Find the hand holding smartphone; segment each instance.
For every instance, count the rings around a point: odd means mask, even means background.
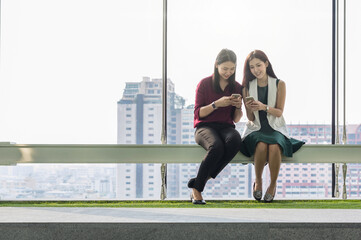
[[[250,101],[254,101],[254,98],[252,96],[248,96],[247,98],[246,96],[246,102]]]
[[[232,93],[231,98],[238,98],[242,95],[238,94],[233,94]]]

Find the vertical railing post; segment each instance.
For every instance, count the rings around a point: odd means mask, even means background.
[[[336,93],[338,89],[336,87],[336,81],[338,78],[338,0],[332,0],[332,100],[331,98],[332,104],[332,120],[331,124],[332,132],[332,136],[331,143],[335,145],[336,135],[336,128],[335,130],[336,122],[335,124],[336,116]],[[336,175],[335,170],[336,168],[334,162],[332,165],[332,197],[335,197],[336,191]]]
[[[342,140],[343,144],[347,144],[347,139],[346,118],[346,0],[344,0],[344,13],[343,18],[344,16],[343,23],[344,27],[343,28],[343,76],[343,135]],[[345,162],[342,167],[343,171],[343,193],[342,198],[347,200],[346,182],[347,169],[347,165]]]
[[[167,0],[163,0],[163,38],[162,61],[162,78],[163,82],[162,99],[162,131],[161,138],[162,144],[167,144],[167,89],[168,91],[167,82]],[[164,200],[167,196],[167,164],[163,163],[161,166],[161,177],[162,181],[161,190],[161,200]]]

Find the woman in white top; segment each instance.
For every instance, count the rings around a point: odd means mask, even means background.
[[[241,152],[247,156],[254,156],[255,176],[255,181],[253,185],[253,195],[256,200],[261,200],[262,196],[262,175],[264,167],[268,162],[270,171],[270,184],[264,196],[264,201],[269,202],[273,201],[276,191],[276,185],[281,162],[282,155],[289,157],[301,147],[305,143],[289,137],[283,116],[283,112],[285,103],[286,89],[285,82],[277,78],[273,70],[272,66],[265,53],[259,50],[253,50],[247,57],[244,66],[244,75],[242,84],[244,88],[242,92],[248,120],[246,127],[242,135],[243,144],[241,144]]]

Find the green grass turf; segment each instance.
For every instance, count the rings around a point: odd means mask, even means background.
[[[299,208],[304,209],[361,209],[361,200],[276,200],[271,203],[267,203],[254,201],[235,201],[231,200],[227,201],[221,200],[209,200],[206,205],[194,205],[189,202],[191,201],[182,201],[166,200],[164,201],[0,201],[0,207],[96,207],[119,208],[194,208],[267,208],[278,208],[295,209]]]

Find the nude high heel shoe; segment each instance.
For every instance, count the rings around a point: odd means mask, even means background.
[[[256,192],[255,187],[255,183],[254,181],[253,188],[253,197],[258,201],[260,201],[262,197],[262,190],[257,190]]]
[[[275,188],[274,194],[273,195],[269,193],[268,192],[268,188],[266,192],[266,193],[264,197],[264,201],[267,203],[269,203],[273,201],[276,194],[277,189],[277,185]]]

